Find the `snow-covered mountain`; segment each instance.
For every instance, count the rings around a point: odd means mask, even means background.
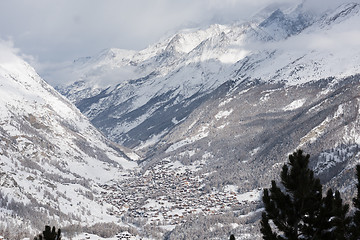
[[[63,70],[70,72],[74,83],[66,87],[59,87],[62,93],[66,96],[109,138],[128,147],[140,149],[158,143],[172,128],[185,120],[207,97],[213,91],[228,81],[242,82],[258,80],[262,82],[285,82],[289,85],[300,84],[330,77],[342,78],[359,72],[359,48],[355,39],[358,33],[356,27],[359,22],[359,5],[354,3],[341,5],[335,11],[318,14],[314,14],[302,5],[289,9],[277,10],[271,13],[261,13],[265,18],[233,25],[213,25],[205,29],[188,29],[138,52],[115,49],[105,50],[97,56],[78,60],[71,67]]]
[[[117,221],[114,217],[109,215],[107,208],[112,207],[99,199],[99,194],[102,190],[101,186],[111,180],[126,178],[130,173],[137,170],[136,156],[129,150],[122,148],[106,139],[77,108],[39,77],[33,68],[16,55],[10,47],[1,43],[0,50],[0,185],[0,207],[1,229],[22,223],[25,228],[11,234],[24,233],[28,230],[37,228],[42,229],[45,224],[53,224],[65,226],[69,224],[92,224],[105,221]],[[15,240],[20,237],[13,235]]]
[[[157,230],[159,235],[165,228],[170,231],[155,238],[178,239],[180,235],[185,239],[218,239],[227,237],[229,231],[235,232],[244,239],[260,238],[256,223],[260,215],[261,202],[259,189],[267,187],[272,179],[276,179],[288,154],[300,147],[312,155],[311,166],[326,186],[337,187],[347,199],[351,199],[354,186],[354,166],[358,163],[360,138],[359,116],[360,56],[359,36],[360,8],[359,3],[348,3],[326,12],[313,12],[303,4],[291,8],[260,12],[251,21],[229,25],[213,25],[204,29],[190,29],[184,30],[141,51],[127,51],[116,49],[105,50],[97,56],[80,59],[64,70],[73,78],[73,84],[57,87],[67,97],[110,139],[133,149],[144,157],[142,165],[142,180],[136,179],[115,184],[107,196],[108,202],[117,201],[117,206],[122,207],[130,203],[129,211],[123,214],[134,222],[144,220],[143,224],[160,225],[165,227]],[[124,203],[121,197],[112,197],[119,191],[124,195],[130,195],[134,188],[137,192],[132,201]],[[131,186],[131,191],[120,186]]]

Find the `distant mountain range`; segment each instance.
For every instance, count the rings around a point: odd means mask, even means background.
[[[227,82],[237,85],[244,82],[278,83],[282,82],[288,85],[296,85],[333,77],[339,79],[359,73],[359,49],[349,40],[343,40],[352,34],[359,19],[359,4],[345,4],[332,12],[316,15],[306,10],[301,4],[295,8],[262,13],[263,18],[254,18],[257,20],[231,25],[213,25],[205,29],[191,29],[185,30],[146,49],[138,52],[115,49],[105,50],[97,56],[77,60],[70,69],[63,69],[71,72],[75,82],[68,86],[59,88],[61,92],[72,101],[91,120],[93,124],[112,140],[131,148],[141,149],[145,146],[152,146],[157,143],[175,127],[183,123],[193,111],[208,99],[208,95]]]
[[[261,189],[269,186],[271,180],[277,178],[289,154],[300,147],[311,156],[311,166],[326,187],[337,187],[348,201],[354,194],[354,166],[359,163],[360,125],[359,109],[360,105],[360,53],[359,42],[360,4],[346,3],[333,10],[321,13],[309,11],[303,4],[290,8],[262,11],[249,21],[230,25],[213,25],[203,29],[186,29],[141,51],[113,49],[104,50],[97,56],[78,59],[61,71],[73,79],[72,84],[55,87],[64,97],[42,80],[28,64],[11,54],[12,61],[0,64],[2,113],[0,117],[1,157],[2,163],[0,176],[1,194],[35,210],[31,213],[42,212],[56,223],[90,225],[97,222],[115,222],[132,230],[132,234],[153,239],[198,239],[226,239],[230,232],[243,239],[260,239],[258,222],[261,211]],[[16,213],[19,218],[33,220],[22,215],[20,211],[3,204],[1,211],[7,216]]]

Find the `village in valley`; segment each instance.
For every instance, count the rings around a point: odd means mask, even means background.
[[[221,214],[227,211],[241,210],[244,206],[256,204],[260,202],[261,189],[256,189],[246,193],[239,193],[236,186],[229,185],[221,192],[205,188],[204,180],[208,174],[199,174],[198,171],[202,168],[202,164],[185,166],[178,162],[171,162],[168,160],[164,160],[159,163],[149,168],[142,174],[138,173],[134,173],[132,177],[117,183],[103,185],[102,200],[114,206],[109,213],[120,218],[125,216],[134,219],[139,219],[146,224],[161,226],[166,226],[169,230],[179,224],[185,223],[187,218],[194,214],[212,215]]]

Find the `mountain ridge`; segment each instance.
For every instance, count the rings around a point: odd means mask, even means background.
[[[357,21],[358,17],[359,5],[355,3],[343,5],[331,13],[327,12],[316,18],[312,13],[308,12],[300,5],[285,14],[280,10],[275,11],[257,25],[250,22],[237,25],[212,25],[208,29],[182,32],[137,53],[132,52],[124,59],[122,50],[110,50],[112,55],[117,51],[121,52],[110,65],[105,64],[102,66],[116,66],[120,69],[134,68],[134,74],[143,74],[140,78],[134,79],[132,73],[128,79],[118,75],[119,83],[102,88],[96,88],[96,79],[106,79],[112,70],[108,68],[106,76],[101,75],[102,70],[98,71],[90,64],[91,72],[97,71],[100,77],[90,75],[91,80],[87,83],[86,76],[74,85],[58,89],[78,106],[106,136],[115,141],[130,147],[141,147],[146,138],[154,138],[167,128],[170,129],[177,124],[170,124],[166,127],[160,127],[158,131],[151,131],[139,139],[131,131],[139,133],[140,124],[150,125],[145,118],[159,119],[163,108],[171,102],[175,104],[184,102],[188,99],[196,99],[206,95],[229,80],[240,82],[247,79],[260,79],[268,82],[285,81],[289,84],[298,84],[334,76],[345,77],[357,72],[359,68],[356,64],[357,51],[353,51],[351,46],[341,51],[337,47],[330,51],[331,46],[337,46],[336,42],[329,42],[327,46],[318,47],[326,34],[339,35],[342,23],[350,20]],[[328,51],[333,55],[338,55],[338,60],[331,60]],[[313,43],[307,43],[306,39],[314,39]],[[158,107],[146,107],[148,103]],[[106,119],[107,123],[104,127],[102,119]],[[340,61],[347,61],[347,64],[339,64]],[[111,109],[111,115],[107,112],[107,108]],[[130,116],[123,119],[124,114]],[[142,61],[140,56],[146,56]],[[300,47],[305,50],[299,52]],[[113,71],[116,76],[117,70]],[[79,89],[76,84],[81,85]]]
[[[130,176],[130,171],[137,171],[136,155],[129,150],[107,140],[89,121],[78,109],[43,80],[39,76],[31,66],[15,55],[10,47],[1,46],[1,53],[9,57],[5,60],[0,62],[0,82],[1,86],[0,115],[0,154],[1,164],[0,169],[1,219],[4,224],[10,226],[17,221],[29,225],[28,229],[43,228],[43,224],[47,222],[66,225],[78,222],[93,224],[103,221],[117,220],[106,212],[106,208],[112,206],[101,203],[98,191],[102,191],[101,185],[109,181]],[[14,236],[21,233],[13,231]]]

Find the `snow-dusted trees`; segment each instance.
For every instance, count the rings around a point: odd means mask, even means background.
[[[358,180],[357,187],[357,196],[353,199],[353,203],[355,208],[355,212],[352,218],[352,220],[350,226],[350,232],[349,230],[350,235],[349,239],[352,240],[356,240],[360,239],[360,165],[357,165],[356,169],[357,173],[356,172],[357,178],[357,182]]]
[[[50,226],[45,226],[45,231],[43,231],[43,233],[38,235],[38,236],[33,239],[36,240],[61,240],[61,231],[59,228],[57,232],[54,226],[52,229],[52,231]]]
[[[339,191],[333,192],[330,188],[324,198],[322,195],[322,186],[319,179],[315,177],[313,171],[308,168],[310,155],[304,155],[300,149],[289,156],[289,163],[284,165],[281,174],[281,178],[282,188],[278,187],[275,181],[272,181],[272,185],[270,189],[264,189],[263,199],[265,210],[262,215],[261,226],[261,232],[264,240],[279,240],[286,239],[293,240],[304,239],[302,240],[311,239],[350,239],[350,225],[354,227],[353,239],[359,239],[355,232],[355,227],[360,225],[355,224],[356,217],[352,218],[347,216],[349,206],[343,204]],[[360,206],[358,200],[354,200],[355,206]],[[354,224],[349,223],[354,222]]]

